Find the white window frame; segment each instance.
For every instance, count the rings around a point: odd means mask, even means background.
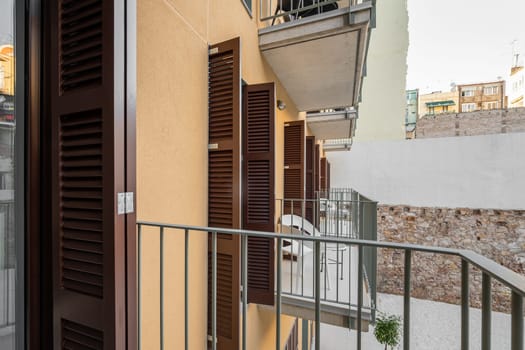
[[[462,92],[462,97],[470,97],[474,96],[475,92],[476,91],[472,88],[467,88],[469,89],[463,89]]]
[[[483,94],[486,95],[494,95],[498,94],[499,90],[499,87],[497,86],[488,86],[483,88]]]
[[[476,104],[474,103],[463,103],[461,106],[461,112],[470,112],[475,111],[476,107]]]
[[[499,109],[499,102],[497,101],[491,101],[489,102],[485,102],[485,109],[488,110]]]

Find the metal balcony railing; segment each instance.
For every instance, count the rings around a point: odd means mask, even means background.
[[[294,21],[298,19],[320,14],[325,13],[338,8],[344,8],[357,5],[363,2],[363,0],[345,0],[341,1],[333,0],[259,0],[260,7],[259,11],[260,15],[260,21],[272,21],[271,25],[278,23]]]
[[[415,252],[431,253],[453,257],[459,257],[461,261],[461,336],[459,340],[462,350],[469,350],[469,267],[473,266],[482,271],[482,311],[481,342],[483,350],[490,349],[491,339],[491,324],[492,318],[491,301],[492,279],[496,280],[511,289],[511,329],[510,334],[512,350],[523,350],[523,298],[525,294],[525,278],[487,258],[470,251],[454,249],[333,237],[299,236],[282,233],[262,232],[182,225],[177,225],[149,222],[138,222],[139,263],[139,338],[141,333],[141,317],[142,299],[140,294],[141,272],[142,264],[141,249],[143,237],[142,230],[145,226],[157,228],[160,236],[160,305],[159,314],[160,320],[159,335],[162,349],[164,341],[164,316],[169,310],[164,310],[164,236],[167,230],[184,233],[184,287],[182,287],[185,298],[184,317],[185,324],[184,337],[186,350],[189,345],[188,307],[189,287],[189,265],[188,258],[190,237],[194,232],[211,233],[211,270],[211,313],[212,349],[216,350],[217,328],[216,320],[217,310],[216,290],[217,282],[217,234],[241,236],[242,283],[247,286],[247,237],[269,238],[276,240],[278,256],[282,254],[284,240],[301,240],[314,245],[315,267],[315,349],[321,349],[320,313],[321,309],[321,245],[328,243],[344,245],[357,248],[358,255],[357,290],[357,326],[356,349],[362,349],[363,286],[365,273],[363,268],[364,250],[368,248],[375,250],[382,248],[404,251],[404,297],[403,320],[403,350],[410,350],[410,302],[412,258]],[[281,350],[281,339],[280,328],[282,287],[281,278],[277,278],[276,303],[276,350]],[[247,339],[246,335],[247,317],[247,293],[242,293],[242,350],[246,349]],[[277,258],[277,273],[279,277],[282,270],[282,260]]]
[[[377,202],[370,200],[352,189],[346,188],[317,192],[316,199],[276,199],[276,208],[279,214],[278,221],[278,232],[295,235],[368,240],[377,240]],[[352,269],[356,263],[356,254],[355,249],[348,249],[345,245],[321,244],[321,272],[323,272],[323,288],[321,297],[323,301],[357,307],[352,297],[352,288],[350,284],[354,284],[356,280],[352,274]],[[285,240],[289,246],[284,252],[297,251],[284,266],[286,275],[290,278],[283,287],[283,294],[305,298],[314,298],[314,277],[313,260],[311,246],[300,240]],[[364,280],[368,290],[369,304],[366,308],[370,311],[372,320],[375,321],[377,255],[376,250],[365,248],[363,262],[365,275]],[[330,265],[335,265],[335,276],[330,274]],[[296,257],[297,262],[295,265],[293,257]]]

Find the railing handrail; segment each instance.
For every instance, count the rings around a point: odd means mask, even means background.
[[[483,272],[488,274],[525,298],[525,278],[517,273],[481,255],[470,250],[419,245],[389,242],[383,242],[346,238],[324,237],[299,235],[238,229],[234,229],[210,227],[163,223],[147,221],[137,221],[137,225],[157,227],[161,227],[171,229],[207,232],[213,232],[219,234],[225,234],[251,237],[272,238],[295,240],[300,240],[324,243],[335,243],[368,247],[394,249],[457,256],[479,268]]]
[[[290,201],[299,202],[303,202],[301,201],[310,202],[315,202],[319,201],[328,202],[336,202],[357,203],[379,203],[376,201],[370,200],[365,197],[361,196],[362,199],[355,200],[349,199],[344,199],[326,198],[322,197],[316,198],[296,198],[298,199],[290,198],[277,198],[274,200],[279,201],[285,201],[292,202]],[[322,191],[317,191],[320,192],[324,192]]]

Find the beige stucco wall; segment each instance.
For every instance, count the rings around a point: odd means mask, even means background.
[[[404,124],[405,120],[406,98],[405,94],[406,86],[408,40],[408,16],[406,0],[377,0],[376,11],[376,28],[372,29],[371,38],[367,60],[367,74],[363,81],[362,100],[359,106],[359,117],[357,124],[355,141],[405,139]]]
[[[299,119],[297,110],[267,63],[263,59],[258,48],[256,5],[252,19],[239,0],[193,0],[138,0],[137,170],[137,209],[138,219],[182,224],[207,225],[207,55],[208,45],[241,36],[242,78],[249,84],[276,82],[276,97],[288,105],[285,111],[276,110],[276,198],[282,197],[283,185],[283,137],[284,121]],[[165,349],[181,348],[184,343],[184,313],[183,232],[166,231],[165,236],[165,328]],[[143,233],[142,310],[142,349],[157,349],[159,344],[159,234],[146,229]],[[204,234],[190,234],[190,349],[206,349],[206,336],[207,242]],[[275,318],[272,313],[262,312],[254,305],[249,305],[248,340],[251,344],[270,344],[274,336]],[[283,338],[288,334],[292,321],[283,317]],[[265,349],[254,345],[251,349]]]

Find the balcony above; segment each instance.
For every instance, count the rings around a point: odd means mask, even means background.
[[[264,28],[259,30],[259,46],[262,53],[282,83],[300,111],[309,111],[340,107],[355,106],[359,100],[360,89],[367,50],[367,45],[373,6],[371,1],[282,23]]]
[[[354,109],[337,109],[333,110],[328,110],[317,112],[310,112],[306,114],[306,122],[315,137],[320,140],[343,139],[350,139],[354,136],[355,130],[355,124],[357,116],[357,111]]]

